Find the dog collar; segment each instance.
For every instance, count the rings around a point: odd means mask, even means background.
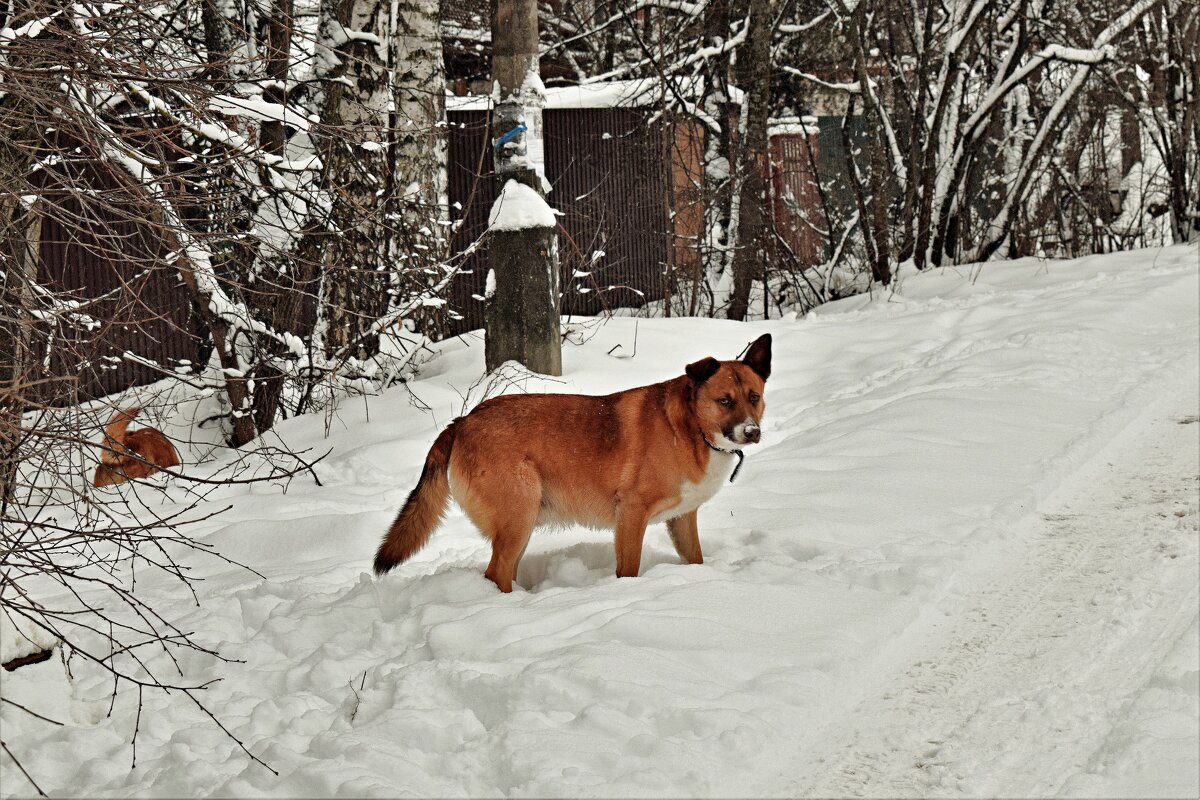
[[[736,477],[741,467],[744,460],[744,453],[740,450],[726,450],[718,447],[708,440],[707,437],[701,429],[701,435],[704,442],[711,450],[718,452],[729,454],[735,454],[738,458],[738,462],[729,479],[729,482],[732,483]]]

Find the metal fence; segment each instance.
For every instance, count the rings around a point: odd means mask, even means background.
[[[785,258],[799,266],[807,267],[821,262],[825,244],[823,215],[814,165],[819,163],[822,146],[817,133],[803,130],[797,132],[780,133],[770,136],[772,218],[777,239],[775,250],[777,259]],[[786,249],[786,253],[780,252],[781,247]]]
[[[122,203],[113,178],[97,167],[75,177],[90,191],[65,191],[48,182],[42,200],[54,210],[42,217],[39,245],[39,282],[60,296],[80,303],[80,311],[103,325],[99,328],[65,323],[35,325],[35,345],[49,374],[61,380],[43,385],[42,400],[58,404],[92,399],[157,380],[185,365],[199,362],[203,337],[193,331],[192,308],[177,271],[167,265],[167,251],[152,225],[140,219],[136,210]]]
[[[563,314],[595,314],[610,306],[634,306],[663,297],[664,273],[672,257],[673,231],[670,196],[670,152],[666,126],[649,122],[647,113],[639,109],[600,108],[596,109],[546,109],[543,118],[545,169],[553,188],[546,201],[562,212],[558,219]],[[496,190],[493,182],[487,111],[450,111],[449,195],[452,217],[457,226],[452,241],[453,252],[461,252],[484,233]],[[456,333],[483,326],[483,297],[488,267],[487,253],[482,249],[469,258],[449,300],[462,318],[453,325]]]

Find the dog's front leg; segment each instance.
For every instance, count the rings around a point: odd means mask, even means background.
[[[667,525],[670,536],[676,550],[685,563],[694,564],[703,564],[702,552],[698,537],[697,518],[697,512],[695,510],[674,519],[668,520]]]
[[[616,562],[616,576],[621,577],[637,577],[639,573],[641,552],[646,528],[650,515],[644,507],[638,506],[623,505],[619,514],[615,540]]]

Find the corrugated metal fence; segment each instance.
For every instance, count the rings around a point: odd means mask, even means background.
[[[825,243],[820,231],[824,226],[820,211],[820,198],[812,166],[819,161],[820,147],[816,133],[790,132],[770,136],[772,212],[776,235],[788,252],[781,254],[778,241],[775,248],[777,258],[786,258],[789,262],[802,267],[808,267],[820,263]]]
[[[669,152],[662,125],[647,123],[647,115],[639,109],[607,108],[599,109],[547,109],[543,116],[545,171],[553,189],[546,200],[559,211],[559,240],[563,314],[595,314],[608,307],[635,306],[661,297],[672,237],[668,188],[670,183]],[[486,231],[488,213],[495,198],[487,111],[451,111],[449,190],[453,220],[458,224],[451,245],[459,253]],[[455,333],[483,326],[483,295],[489,259],[482,250],[469,258],[449,300],[463,318],[455,323]]]
[[[80,302],[80,311],[103,325],[99,327],[63,321],[52,326],[43,323],[35,326],[36,343],[50,374],[67,380],[44,384],[41,399],[56,404],[90,399],[159,380],[184,362],[196,362],[203,338],[192,330],[191,304],[177,272],[166,261],[167,252],[151,224],[142,219],[137,209],[125,202],[113,179],[97,166],[75,167],[83,171],[71,177],[75,190],[69,191],[53,176],[47,177],[43,198],[52,211],[41,218],[39,282],[61,296]],[[78,185],[87,185],[89,192],[78,191]]]

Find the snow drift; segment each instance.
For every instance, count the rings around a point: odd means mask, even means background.
[[[206,703],[279,777],[256,765],[188,703],[147,694],[133,770],[129,752],[137,698],[123,690],[107,715],[112,684],[82,668],[68,681],[58,659],[5,676],[4,696],[67,724],[56,728],[4,705],[4,740],[50,793],[101,796],[761,796],[801,794],[843,774],[826,766],[856,749],[832,750],[858,723],[853,711],[879,686],[918,663],[930,624],[967,618],[979,588],[1020,573],[1039,544],[1033,529],[1123,435],[1147,420],[1196,413],[1198,293],[1196,248],[1178,247],[1061,262],[1023,261],[906,276],[895,293],[841,300],[807,316],[749,324],[703,319],[571,319],[562,380],[526,376],[507,391],[607,392],[666,379],[703,355],[731,358],[763,331],[776,337],[762,444],[748,453],[741,476],[699,511],[705,565],[681,566],[660,524],[648,530],[640,579],[615,579],[611,536],[581,529],[535,531],[512,595],[501,595],[483,576],[489,548],[456,509],[415,559],[380,580],[369,575],[373,549],[416,479],[429,444],[446,423],[482,398],[482,341],[478,334],[445,341],[414,382],[340,411],[318,471],[324,484],[221,492],[232,510],[206,524],[203,538],[266,577],[202,562],[199,606],[169,581],[138,582],[144,598],[237,664],[190,653],[181,665],[190,680],[222,679],[204,692]],[[1109,758],[1088,760],[1098,750],[1154,758],[1135,715],[1166,701],[1173,721],[1152,735],[1187,742],[1196,726],[1196,609],[1177,602],[1197,571],[1196,505],[1170,499],[1163,527],[1148,530],[1136,564],[1161,594],[1137,596],[1157,609],[1176,608],[1172,655],[1132,678],[1141,688],[1097,710],[1085,725],[1005,744],[1021,753],[1046,752],[1048,743],[1075,748],[1048,792],[1106,793]],[[1018,783],[987,783],[999,774],[940,768],[899,740],[890,744],[913,784],[864,781],[857,790],[882,794],[1012,790]],[[1168,618],[1139,616],[1105,594],[1092,598],[1117,637],[1123,628]],[[1166,793],[1197,789],[1193,755],[1162,764]],[[299,417],[280,426],[296,446],[322,442],[323,420]],[[5,757],[5,797],[31,791]],[[1175,448],[1195,448],[1197,427],[1170,428]],[[1002,607],[1014,616],[1038,613],[1010,598]],[[1146,695],[1152,679],[1174,687],[1168,695]],[[1083,674],[1094,653],[1079,652],[1075,666]]]

